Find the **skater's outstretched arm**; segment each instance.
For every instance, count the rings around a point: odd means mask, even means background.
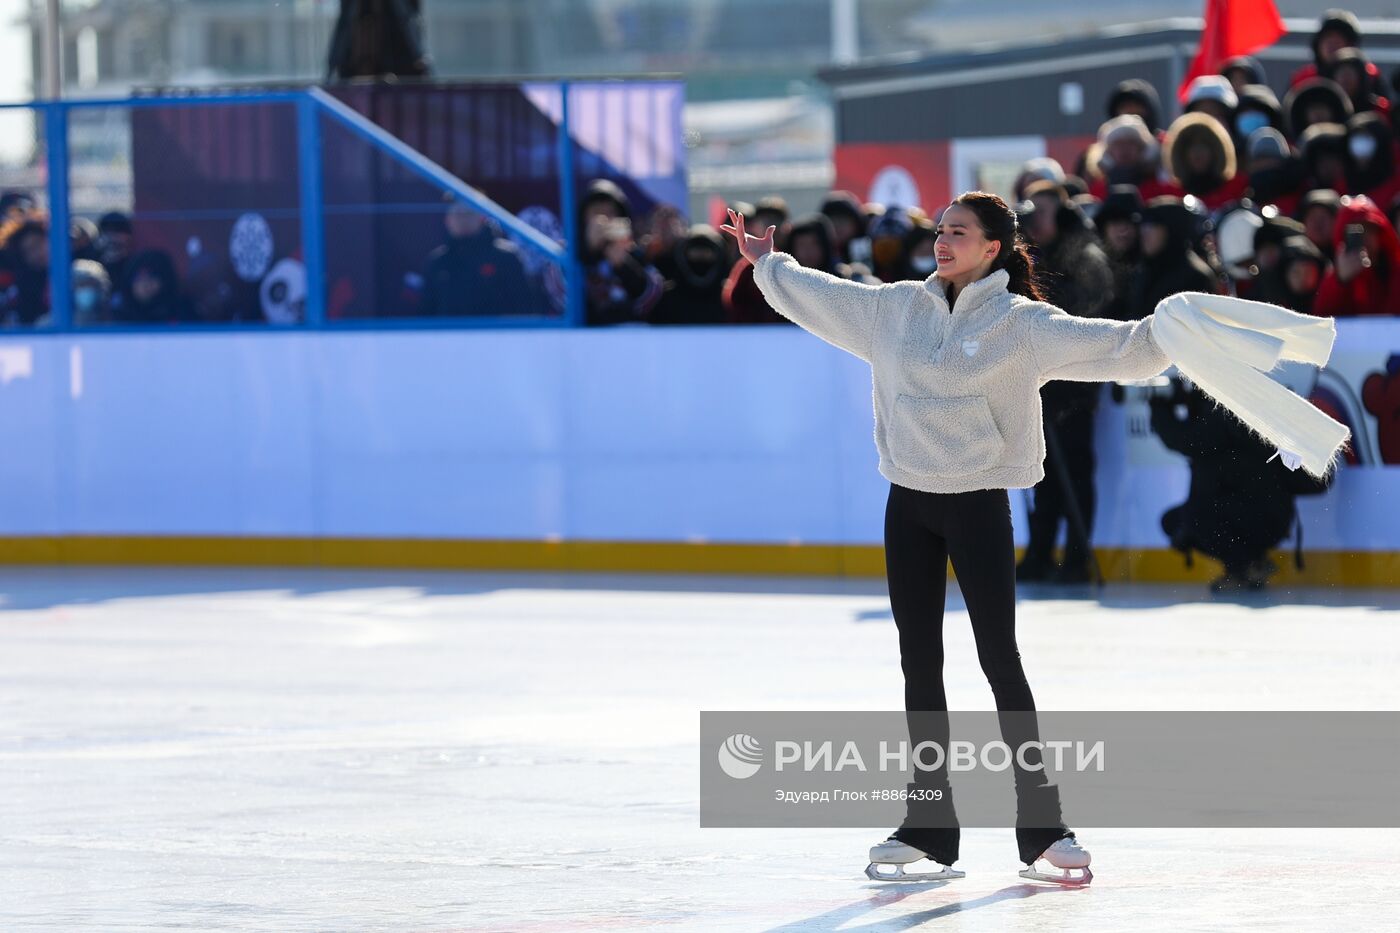
[[[1041,384],[1054,380],[1093,382],[1150,378],[1162,372],[1173,364],[1153,338],[1151,315],[1141,320],[1124,322],[1107,319],[1078,317],[1052,305],[1043,305],[1032,319],[1028,336],[1030,352],[1038,364]]]
[[[745,233],[743,215],[730,210],[731,223],[719,228],[735,236],[742,254],[754,264],[754,281],[770,305],[780,314],[829,343],[869,362],[871,344],[885,287],[856,282],[800,265],[792,255],[773,250],[774,227],[770,226],[762,238]]]

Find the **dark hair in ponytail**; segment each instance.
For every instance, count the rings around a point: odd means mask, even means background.
[[[1001,247],[992,266],[992,271],[1005,268],[1009,275],[1008,291],[1039,301],[1047,300],[1028,248],[1028,241],[1020,229],[1016,215],[998,195],[980,191],[964,192],[952,202],[967,208],[975,214],[983,234],[987,239],[1000,242]]]

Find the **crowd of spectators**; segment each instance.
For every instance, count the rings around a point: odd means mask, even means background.
[[[1201,76],[1190,85],[1183,115],[1166,124],[1158,91],[1144,80],[1125,80],[1110,94],[1096,140],[1069,166],[1044,157],[1027,163],[1015,185],[1017,199],[1046,264],[1078,270],[1081,279],[1065,285],[1090,314],[1127,319],[1143,317],[1162,297],[1180,290],[1221,291],[1330,317],[1400,314],[1400,111],[1391,98],[1400,92],[1400,69],[1386,82],[1364,53],[1356,19],[1346,11],[1328,11],[1313,39],[1314,61],[1296,70],[1282,101],[1268,85],[1262,65],[1250,56],[1228,60],[1217,75]],[[641,221],[618,186],[601,179],[586,189],[580,208],[590,323],[781,323],[754,287],[748,264],[706,224],[687,225],[673,208],[663,206]],[[756,231],[777,226],[776,246],[812,267],[870,283],[925,278],[933,271],[935,217],[915,207],[865,203],[849,192],[835,191],[813,215],[793,217],[781,197],[731,203]]]
[[[171,256],[160,250],[135,250],[132,219],[122,212],[108,212],[95,223],[85,218],[75,219],[70,227],[72,309],[74,322],[80,326],[111,322],[139,324],[174,323],[193,319],[189,302],[182,296]],[[37,209],[31,197],[21,192],[0,193],[0,324],[9,327],[19,326],[44,327],[52,320],[49,281],[49,223],[47,214]]]
[[[1400,69],[1386,82],[1365,53],[1357,20],[1344,10],[1326,12],[1312,41],[1314,60],[1296,70],[1281,101],[1271,89],[1259,61],[1243,56],[1192,82],[1183,114],[1167,124],[1157,89],[1142,80],[1125,80],[1110,94],[1096,140],[1068,166],[1047,158],[1026,163],[1013,193],[1030,222],[1047,266],[1065,262],[1048,254],[1075,251],[1071,268],[1107,278],[1065,286],[1095,296],[1090,313],[1126,319],[1149,314],[1158,299],[1179,289],[1218,290],[1333,317],[1400,314],[1400,106],[1393,105]],[[587,324],[783,323],[753,285],[751,268],[708,223],[689,224],[680,210],[665,204],[638,218],[620,186],[600,178],[582,192],[576,230],[584,278]],[[777,247],[833,274],[874,282],[926,278],[934,269],[934,216],[912,206],[865,203],[849,192],[835,191],[809,216],[792,216],[782,197],[732,203],[755,229],[777,226]],[[410,310],[380,310],[438,317],[549,311],[545,287],[525,271],[518,250],[492,222],[459,204],[446,209],[444,245],[404,276],[414,284]],[[135,251],[131,217],[116,212],[71,224],[75,322],[155,323],[209,320],[178,282],[170,255],[154,250]],[[47,218],[22,191],[0,194],[0,325],[42,326],[49,313]]]

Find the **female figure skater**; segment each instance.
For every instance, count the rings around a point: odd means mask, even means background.
[[[1334,463],[1346,429],[1249,366],[1267,371],[1282,357],[1325,363],[1335,332],[1332,322],[1252,302],[1186,293],[1163,301],[1153,316],[1130,322],[1075,317],[1043,300],[1016,214],[997,195],[976,191],[961,194],[943,211],[936,230],[936,271],[926,279],[869,286],[803,267],[790,255],[774,250],[772,226],[761,237],[746,234],[743,216],[731,210],[727,231],[755,268],[755,282],[774,309],[817,336],[871,364],[879,472],[891,483],[883,522],[887,580],[899,640],[911,744],[932,738],[946,748],[947,705],[942,678],[942,625],[949,558],[968,608],[980,663],[993,691],[1001,720],[1003,737],[1012,750],[1037,737],[1033,701],[1015,641],[1015,560],[1008,489],[1034,486],[1044,475],[1045,448],[1039,387],[1050,380],[1106,381],[1150,378],[1173,364],[1270,440],[1305,452],[1280,451],[1288,468],[1304,463],[1316,474]],[[944,770],[916,775],[904,824],[870,851],[869,877],[885,880],[955,878],[960,839]],[[1061,818],[1058,793],[1033,753],[1016,765],[1017,839],[1023,877],[1065,884],[1088,884],[1090,857]],[[905,874],[902,866],[927,857],[944,868],[920,875]],[[1061,871],[1052,874],[1034,869],[1041,857]]]

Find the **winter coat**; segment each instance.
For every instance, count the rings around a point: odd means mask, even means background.
[[[697,227],[690,235],[677,241],[670,257],[674,274],[665,282],[664,291],[651,315],[651,324],[690,324],[723,323],[725,316],[722,296],[727,276],[724,245],[717,233],[709,227]]]
[[[735,324],[761,323],[766,324],[791,324],[789,320],[772,309],[754,281],[753,264],[741,257],[731,270],[722,292],[722,299],[727,322]]]
[[[1189,491],[1174,546],[1199,547],[1207,552],[1229,551],[1262,553],[1288,536],[1294,515],[1294,496],[1290,488],[1293,477],[1279,458],[1270,459],[1274,449],[1251,433],[1248,428],[1196,388],[1173,396],[1151,399],[1151,428],[1166,447],[1189,458],[1191,470]]]
[[[426,316],[489,316],[541,312],[542,304],[527,280],[518,247],[508,240],[496,237],[490,226],[484,226],[476,235],[453,238],[429,254],[424,277],[424,289],[420,313]]]
[[[760,257],[755,267],[756,282],[774,308],[820,338],[871,364],[878,470],[888,481],[910,489],[938,493],[1035,486],[1044,476],[1045,443],[1039,387],[1054,379],[1092,381],[1147,378],[1172,364],[1152,338],[1151,319],[1129,322],[1075,317],[1052,304],[1008,292],[1009,274],[1002,268],[962,288],[950,309],[944,280],[936,272],[925,280],[867,285],[803,267],[789,254],[773,251]]]
[[[1044,277],[1046,300],[1075,316],[1092,318],[1105,314],[1112,296],[1113,278],[1108,259],[1093,233],[1086,229],[1076,229],[1077,214],[1063,207],[1056,225],[1064,232],[1049,246],[1041,251],[1041,262],[1036,265]],[[1057,380],[1046,384],[1042,391],[1042,402],[1048,417],[1055,421],[1074,411],[1094,411],[1101,395],[1100,386],[1093,383]]]
[[[168,324],[194,321],[193,309],[181,293],[174,264],[169,254],[159,250],[147,250],[133,256],[125,266],[124,278],[113,298],[112,319],[124,323],[149,324]],[[161,287],[157,294],[145,301],[139,301],[134,292],[135,279],[144,272],[152,276],[160,282]]]
[[[1346,227],[1351,224],[1362,223],[1377,229],[1381,240],[1380,255],[1370,256],[1371,266],[1361,270],[1347,282],[1340,281],[1334,266],[1327,269],[1319,285],[1312,313],[1333,317],[1400,314],[1400,238],[1379,207],[1367,198],[1358,197],[1341,206],[1332,234],[1334,250],[1344,246]]]
[[[1219,290],[1216,277],[1204,260],[1191,249],[1189,232],[1178,226],[1170,226],[1168,242],[1162,252],[1154,256],[1145,256],[1137,268],[1130,284],[1127,307],[1130,317],[1139,318],[1151,313],[1159,301],[1181,291],[1214,292]]]

